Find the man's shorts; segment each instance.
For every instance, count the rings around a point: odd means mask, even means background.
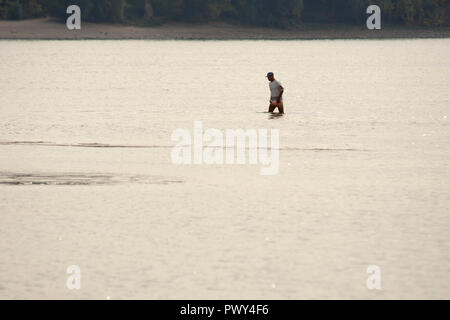
[[[271,97],[270,102],[273,103],[277,103],[278,97]],[[280,99],[280,103],[283,103],[283,99]]]

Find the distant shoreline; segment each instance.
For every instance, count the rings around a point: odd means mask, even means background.
[[[164,40],[305,40],[328,39],[399,39],[450,38],[450,27],[430,28],[417,27],[383,26],[381,30],[369,30],[364,26],[329,25],[306,24],[293,29],[280,29],[234,25],[221,22],[214,22],[206,24],[168,23],[161,26],[149,27],[139,27],[126,25],[82,23],[82,30],[68,30],[64,23],[59,23],[49,19],[33,19],[18,21],[0,21],[0,39],[5,40],[19,39],[24,40],[85,40],[89,39],[106,40],[133,39]]]

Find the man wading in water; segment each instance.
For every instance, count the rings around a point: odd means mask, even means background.
[[[269,110],[270,113],[273,113],[276,108],[278,108],[280,114],[284,114],[284,107],[283,103],[282,96],[284,92],[284,89],[281,84],[278,80],[275,80],[273,72],[269,72],[266,77],[267,77],[270,82],[269,85],[271,93],[270,103]]]

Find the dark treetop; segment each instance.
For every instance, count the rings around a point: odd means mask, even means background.
[[[0,0],[0,19],[7,19],[16,20],[49,16],[64,20],[67,16],[66,9],[69,5],[75,4],[80,6],[82,13],[83,20],[94,22],[129,23],[149,26],[162,23],[166,21],[185,21],[197,23],[219,20],[240,24],[286,28],[300,23],[349,24],[361,24],[367,19],[366,8],[373,3],[381,7],[383,23],[411,26],[450,26],[450,0],[290,0]]]

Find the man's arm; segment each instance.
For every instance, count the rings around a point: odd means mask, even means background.
[[[282,96],[284,92],[284,88],[281,86],[280,85],[281,91],[279,97],[277,98],[277,102],[280,103]]]

